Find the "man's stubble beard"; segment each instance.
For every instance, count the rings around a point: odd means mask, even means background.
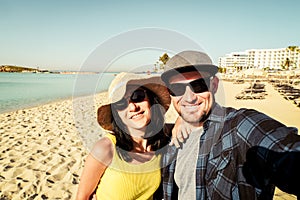
[[[198,119],[196,119],[185,115],[188,115],[186,114],[182,114],[182,112],[179,114],[183,119],[184,120],[189,123],[193,124],[198,123],[203,123],[208,117],[209,115],[210,114],[205,111],[204,110]]]

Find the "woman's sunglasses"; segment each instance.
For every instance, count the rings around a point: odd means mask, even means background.
[[[119,110],[124,110],[129,105],[129,101],[134,103],[138,103],[143,101],[145,100],[147,95],[146,96],[146,91],[142,89],[138,89],[134,91],[131,96],[126,98],[124,97],[119,101],[113,104],[116,109]]]
[[[200,78],[195,80],[188,83],[179,83],[169,84],[168,88],[170,95],[175,96],[181,96],[185,93],[186,87],[187,86],[189,86],[195,94],[196,93],[200,93],[205,92],[209,90],[210,81],[210,77],[206,77],[208,78]]]

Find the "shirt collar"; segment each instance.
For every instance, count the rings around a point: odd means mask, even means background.
[[[219,122],[219,123],[223,122],[226,115],[226,111],[225,108],[216,103],[215,102],[212,108],[212,110],[209,116],[206,121],[210,121]]]

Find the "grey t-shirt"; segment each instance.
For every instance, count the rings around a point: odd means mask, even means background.
[[[178,199],[180,200],[187,199],[191,200],[196,199],[196,168],[197,160],[199,149],[200,137],[203,131],[203,127],[201,127],[193,131],[189,136],[185,143],[182,144],[182,148],[178,150],[178,152],[176,164],[175,173],[174,175],[175,181],[179,188]]]

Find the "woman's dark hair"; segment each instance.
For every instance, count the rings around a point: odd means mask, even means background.
[[[151,121],[147,127],[145,135],[145,139],[147,139],[147,146],[151,146],[151,150],[155,151],[160,149],[165,146],[169,142],[169,138],[164,130],[164,114],[165,112],[157,95],[150,90],[145,87],[140,86],[144,91],[145,89],[151,108]],[[115,135],[116,139],[117,152],[123,159],[127,161],[131,161],[131,159],[127,153],[133,149],[133,141],[129,133],[126,125],[122,121],[119,115],[114,107],[114,104],[112,104],[113,126],[113,135]]]

